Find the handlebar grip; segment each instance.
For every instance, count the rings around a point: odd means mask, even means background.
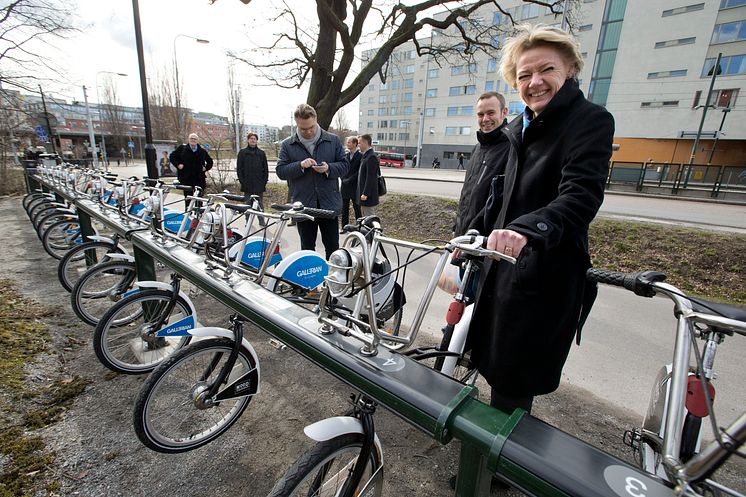
[[[240,202],[245,200],[245,196],[236,194],[229,193],[225,192],[227,193],[220,193],[219,195],[224,198],[228,200],[236,202]]]
[[[173,188],[175,188],[184,192],[187,194],[190,194],[194,192],[194,187],[189,185],[173,184]]]
[[[334,219],[336,216],[334,211],[324,209],[312,208],[305,207],[302,212],[315,218]]]
[[[244,204],[236,205],[238,204],[229,204],[227,203],[222,205],[225,206],[223,207],[233,210],[237,212],[243,213],[248,210],[251,209],[251,206]],[[243,199],[243,197],[240,198]]]
[[[586,277],[589,281],[598,282],[610,285],[623,287],[639,296],[648,297],[652,297],[656,294],[652,283],[664,281],[666,277],[664,273],[653,271],[647,271],[631,273],[625,273],[594,268],[589,268],[586,273]]]
[[[294,209],[292,204],[280,204],[273,203],[270,208],[281,211],[286,211]]]

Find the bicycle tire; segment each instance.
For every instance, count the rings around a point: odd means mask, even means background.
[[[329,440],[317,443],[292,464],[285,473],[275,484],[268,497],[284,497],[299,496],[308,497],[321,495],[321,489],[324,495],[336,495],[348,476],[352,472],[351,468],[358,456],[363,443],[363,435],[358,433],[339,435]],[[369,458],[361,484],[357,491],[362,491],[365,484],[381,465],[381,456],[375,446]],[[379,479],[365,495],[376,496],[382,495],[383,480]],[[333,468],[339,458],[343,460],[340,469]]]
[[[45,251],[50,255],[56,259],[61,260],[65,253],[76,245],[76,240],[82,237],[77,219],[63,219],[52,224],[44,233],[42,240],[42,244]],[[77,230],[77,233],[69,234],[69,230]]]
[[[31,221],[35,228],[38,226],[37,221],[42,217],[54,211],[61,209],[60,205],[52,205],[50,201],[50,203],[43,205],[36,209],[34,211],[31,218]]]
[[[156,289],[145,289],[129,296],[114,304],[102,317],[96,326],[93,339],[94,350],[99,361],[110,370],[125,374],[143,374],[151,371],[161,362],[174,352],[188,344],[192,337],[161,337],[143,336],[142,331],[151,321],[157,319],[171,297],[171,291]],[[164,324],[173,323],[191,314],[191,308],[185,299],[179,295],[172,313]],[[146,305],[153,306],[145,313]]]
[[[71,292],[75,284],[82,275],[89,269],[95,265],[107,261],[106,254],[110,252],[123,253],[122,249],[112,243],[103,241],[91,241],[76,246],[69,250],[59,262],[57,274],[61,285],[66,291]],[[86,259],[86,251],[93,251],[88,259]]]
[[[197,406],[193,396],[199,392],[201,387],[217,376],[234,345],[233,340],[224,337],[201,340],[177,351],[155,369],[143,384],[135,402],[133,421],[136,434],[142,443],[154,451],[165,453],[176,453],[188,451],[207,444],[224,433],[239,419],[251,400],[252,396],[224,400],[209,407]],[[257,367],[254,357],[242,347],[239,352],[234,368],[228,376],[227,384]]]
[[[127,261],[114,260],[95,265],[83,274],[73,287],[70,295],[72,308],[77,317],[87,324],[95,327],[106,312],[117,302],[121,299],[123,294],[131,288],[136,276],[135,264]]]
[[[27,212],[29,219],[33,222],[38,212],[45,209],[52,208],[59,208],[56,206],[49,205],[54,201],[47,199],[35,203],[31,206]]]
[[[45,211],[44,215],[40,217],[35,229],[39,239],[43,240],[44,233],[57,221],[67,219],[77,219],[77,216],[68,212],[62,212],[58,210],[54,210],[47,213]]]
[[[32,203],[33,202],[46,197],[43,193],[39,192],[33,192],[25,195],[22,201],[22,205],[28,214],[28,210]]]

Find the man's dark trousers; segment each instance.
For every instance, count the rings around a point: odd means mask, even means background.
[[[360,205],[352,200],[353,199],[343,198],[343,204],[341,220],[342,218],[342,228],[349,223],[349,213],[350,203],[352,203],[355,215],[355,219],[362,218],[362,211]]]
[[[322,242],[325,248],[327,260],[332,252],[339,247],[338,219],[336,217],[332,219],[321,219],[301,221],[297,222],[297,226],[301,242],[301,249],[306,250],[315,250],[317,234],[317,230],[321,232]]]

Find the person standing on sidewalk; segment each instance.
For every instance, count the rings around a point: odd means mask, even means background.
[[[238,178],[241,186],[241,190],[245,195],[245,200],[248,204],[251,196],[254,195],[258,197],[260,206],[263,211],[263,194],[266,190],[266,185],[268,181],[268,163],[265,152],[258,147],[258,134],[251,132],[247,136],[247,147],[240,150],[237,157],[236,169]],[[264,218],[259,217],[260,224],[264,225]]]
[[[177,170],[177,174],[178,182],[183,185],[193,186],[199,186],[204,191],[206,187],[206,172],[213,167],[213,160],[205,149],[198,142],[200,137],[195,133],[191,133],[188,137],[188,143],[180,145],[170,155],[169,159],[171,164],[174,164]]]
[[[347,150],[346,157],[350,167],[347,173],[341,179],[341,192],[343,204],[342,208],[341,225],[343,227],[349,223],[349,212],[351,203],[355,214],[355,219],[362,217],[362,213],[357,192],[358,176],[362,155],[358,148],[358,138],[354,136],[346,137],[346,146]]]
[[[370,216],[375,215],[376,207],[379,203],[378,186],[378,177],[380,174],[380,162],[378,157],[372,147],[372,137],[368,134],[360,135],[359,142],[360,150],[362,154],[359,173],[357,190],[363,216]]]
[[[464,169],[464,158],[463,154],[459,154],[458,159],[458,163],[457,170]]]
[[[280,153],[275,172],[279,178],[287,181],[292,202],[300,201],[304,206],[332,210],[338,216],[342,209],[342,199],[339,189],[339,179],[346,174],[349,168],[342,145],[338,137],[322,129],[317,122],[317,114],[314,108],[307,104],[299,104],[294,113],[296,132],[282,142]],[[339,247],[338,218],[331,219],[300,220],[297,224],[302,250],[315,250],[317,231],[320,231],[327,258]]]

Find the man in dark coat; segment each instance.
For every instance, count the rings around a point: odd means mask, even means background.
[[[372,137],[368,134],[360,135],[359,142],[360,150],[362,154],[359,173],[357,190],[363,216],[370,216],[375,215],[376,206],[379,204],[378,185],[378,177],[380,174],[380,162],[372,147]]]
[[[210,170],[213,166],[213,160],[205,149],[198,143],[199,139],[197,134],[193,133],[189,135],[187,144],[183,144],[176,148],[170,155],[169,160],[177,169],[177,176],[179,183],[191,186],[199,186],[204,190],[206,187],[206,171]]]
[[[350,166],[349,170],[341,179],[341,193],[343,202],[342,211],[341,222],[342,228],[349,223],[349,214],[350,204],[352,204],[356,219],[362,217],[362,213],[357,192],[358,176],[362,154],[358,149],[358,138],[355,136],[346,137],[346,147],[347,149],[346,158]]]
[[[263,194],[266,189],[266,185],[268,181],[268,164],[265,152],[258,147],[258,135],[252,132],[247,134],[247,147],[239,151],[237,158],[236,170],[239,181],[241,185],[241,190],[246,196],[246,201],[249,201],[250,196],[254,195],[259,197],[259,204],[263,209]],[[262,225],[264,221],[263,218],[259,218]]]
[[[573,337],[580,329],[595,296],[595,287],[586,284],[585,273],[590,264],[588,249],[588,227],[602,203],[614,131],[613,118],[605,109],[586,100],[576,79],[584,63],[578,44],[570,34],[553,27],[524,27],[503,46],[502,72],[505,80],[518,89],[527,108],[523,115],[512,121],[504,130],[511,144],[502,190],[493,190],[485,208],[480,231],[490,235],[486,246],[517,258],[515,266],[504,261],[485,264],[467,343],[474,362],[492,388],[491,405],[507,412],[519,407],[530,411],[534,396],[549,393],[557,388]]]
[[[311,105],[301,104],[296,109],[294,113],[296,132],[282,142],[280,153],[276,168],[276,173],[279,179],[287,180],[292,202],[300,201],[304,206],[332,210],[338,216],[342,207],[342,200],[339,190],[339,179],[350,169],[339,137],[324,130],[318,125],[316,111]],[[297,223],[302,250],[315,250],[317,231],[321,234],[327,258],[339,247],[339,238],[338,221],[336,217],[332,219],[303,220]]]
[[[476,105],[478,127],[477,136],[478,143],[473,150],[462,188],[457,213],[457,217],[454,229],[455,235],[463,235],[468,229],[473,220],[481,214],[490,194],[492,182],[500,182],[504,180],[505,165],[510,147],[510,143],[506,135],[502,131],[506,124],[507,110],[504,97],[496,92],[486,92],[480,96]]]

